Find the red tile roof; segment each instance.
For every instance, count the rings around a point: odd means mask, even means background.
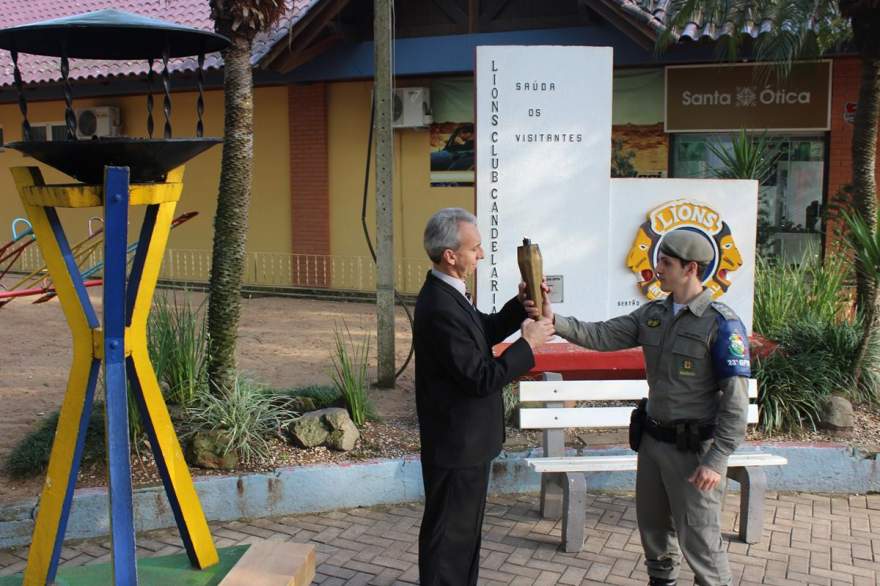
[[[210,17],[209,0],[0,0],[0,29],[19,25],[110,8],[177,23],[183,25],[213,31],[213,22]],[[70,79],[75,80],[94,79],[143,74],[147,69],[147,63],[139,61],[106,61],[79,59],[70,59]],[[284,0],[288,8],[287,12],[272,30],[258,35],[255,41],[251,63],[255,63],[286,35],[290,27],[298,21],[315,5],[322,0]],[[19,65],[25,85],[46,82],[56,82],[61,80],[59,58],[23,54],[19,54]],[[0,50],[0,88],[13,85],[13,67],[10,55],[7,51]],[[196,71],[196,58],[172,59],[169,64],[170,71]],[[222,59],[217,52],[206,56],[204,69],[218,69],[222,67]],[[157,73],[161,70],[161,63],[155,63],[154,68]]]

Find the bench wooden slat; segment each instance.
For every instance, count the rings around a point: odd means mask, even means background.
[[[648,395],[648,384],[646,380],[606,380],[540,381],[521,381],[519,387],[520,401],[636,401]],[[757,399],[757,379],[749,379],[748,394],[750,399]]]
[[[617,428],[628,427],[633,406],[620,407],[544,408],[520,408],[520,429],[549,429],[572,428]],[[752,403],[748,410],[748,424],[754,424],[758,423],[758,406]]]
[[[631,471],[636,469],[637,461],[637,455],[606,456],[584,456],[557,458],[530,458],[526,459],[527,464],[538,472],[557,473],[570,472]],[[767,453],[733,453],[728,460],[728,467],[775,466],[787,464],[787,459],[781,456]]]

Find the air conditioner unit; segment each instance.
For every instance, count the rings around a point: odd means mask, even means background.
[[[110,137],[117,136],[120,128],[120,113],[118,107],[104,106],[88,108],[76,110],[77,124],[77,139],[89,139],[95,137]]]
[[[422,86],[394,89],[393,104],[393,112],[392,127],[397,128],[415,128],[429,126],[433,120],[430,104],[430,89]]]

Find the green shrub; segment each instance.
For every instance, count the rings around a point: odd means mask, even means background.
[[[374,411],[367,395],[368,387],[367,373],[370,341],[369,335],[365,336],[363,341],[359,343],[355,342],[348,326],[343,322],[342,329],[337,325],[334,329],[335,348],[331,358],[333,369],[330,374],[334,384],[344,398],[347,409],[355,425],[361,427]]]
[[[844,263],[832,258],[823,263],[817,252],[808,250],[798,264],[785,264],[757,256],[756,261],[754,304],[754,331],[772,340],[777,340],[780,332],[796,321],[801,319],[807,322],[825,324],[836,323],[842,318],[847,300],[843,290],[843,283],[846,272]]]
[[[175,294],[171,300],[164,294],[157,297],[148,322],[148,344],[150,355],[158,379],[165,388],[166,399],[170,402],[183,406],[191,405],[199,395],[206,394],[208,386],[207,379],[207,338],[206,321],[203,315],[204,302],[195,308],[190,304],[188,296],[183,302],[178,302]]]
[[[858,324],[843,322],[821,324],[803,320],[798,320],[777,332],[778,349],[768,357],[754,359],[755,374],[759,384],[759,395],[758,402],[761,408],[761,428],[768,432],[783,431],[806,427],[815,429],[823,403],[827,396],[835,392],[851,395],[854,383],[852,370],[854,354],[860,339],[860,332]]]
[[[281,429],[285,427],[298,415],[277,402],[277,394],[269,392],[262,386],[239,375],[232,389],[221,388],[212,393],[204,393],[199,396],[196,402],[187,409],[188,423],[184,437],[190,437],[200,431],[223,431],[229,440],[224,453],[236,452],[244,463],[251,464],[263,462],[269,457],[269,438],[280,435]]]
[[[831,393],[845,394],[855,401],[874,400],[879,376],[876,367],[867,368],[857,382],[855,375],[855,362],[862,335],[861,321],[848,316],[849,301],[843,289],[848,264],[836,257],[830,257],[823,263],[816,253],[808,251],[799,264],[785,264],[758,257],[756,267],[754,315],[754,331],[779,344],[778,349],[769,356],[753,359],[754,372],[759,384],[759,404],[761,408],[761,428],[768,432],[816,427],[824,399]],[[879,344],[875,342],[869,346],[874,356],[880,356]]]
[[[274,392],[280,397],[294,398],[299,397],[312,399],[316,409],[320,409],[337,406],[344,406],[345,402],[339,389],[334,386],[316,385],[310,385],[306,386],[289,389],[281,389]]]
[[[59,413],[55,412],[47,416],[26,436],[16,445],[6,459],[3,467],[5,474],[13,478],[20,479],[38,476],[47,470],[58,421]],[[105,456],[105,449],[104,412],[103,403],[96,402],[92,410],[86,436],[86,441],[82,457],[84,461],[102,460]]]

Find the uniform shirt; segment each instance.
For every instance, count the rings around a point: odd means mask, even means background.
[[[664,300],[653,301],[628,314],[604,322],[586,323],[571,317],[555,315],[555,332],[567,340],[590,349],[606,351],[642,346],[646,363],[646,373],[649,386],[648,415],[665,425],[678,420],[695,420],[716,425],[714,440],[701,463],[720,473],[725,468],[728,457],[744,439],[747,424],[749,361],[747,334],[742,323],[731,309],[720,303],[712,302],[712,290],[705,289],[679,312],[675,314],[671,295]]]

